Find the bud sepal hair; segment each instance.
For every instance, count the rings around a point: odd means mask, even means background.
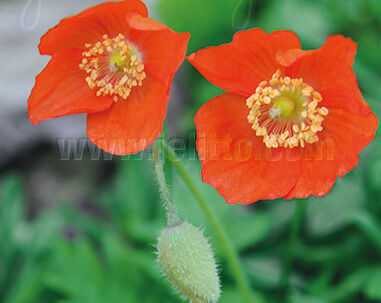
[[[217,267],[212,249],[208,241],[200,230],[187,222],[182,222],[175,226],[169,226],[164,229],[159,237],[157,246],[158,262],[164,275],[173,287],[182,297],[185,300],[196,303],[213,303],[217,302],[220,296],[220,282]]]

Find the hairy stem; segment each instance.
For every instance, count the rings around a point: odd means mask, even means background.
[[[177,226],[180,222],[176,209],[172,201],[172,198],[168,186],[164,172],[163,162],[160,156],[160,151],[157,145],[157,142],[152,145],[152,148],[151,148],[156,178],[160,192],[163,205],[166,212],[167,218],[167,222],[168,226]]]

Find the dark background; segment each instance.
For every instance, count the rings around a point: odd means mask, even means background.
[[[154,245],[165,221],[147,152],[130,158],[111,157],[93,150],[86,140],[85,115],[66,117],[44,122],[36,128],[27,121],[27,98],[37,75],[50,58],[38,55],[37,46],[41,35],[65,16],[73,14],[102,1],[44,0],[39,13],[38,1],[18,1],[0,0],[0,301],[8,303],[58,303],[181,302],[162,277],[155,262]],[[351,302],[381,302],[381,141],[378,136],[361,154],[359,165],[335,185],[334,189],[324,198],[309,198],[298,240],[290,243],[290,231],[296,201],[260,201],[250,206],[227,206],[213,188],[200,182],[200,162],[192,156],[194,152],[193,116],[201,105],[220,92],[199,75],[186,61],[175,78],[167,122],[170,136],[175,137],[180,147],[184,141],[184,163],[213,208],[223,221],[240,255],[255,294],[256,302],[328,303]],[[192,32],[189,53],[206,46],[230,42],[234,31],[259,26],[266,30],[291,29],[300,37],[304,49],[320,47],[329,34],[344,34],[358,43],[358,53],[354,67],[364,97],[380,118],[381,110],[381,0],[279,0],[261,1],[209,0],[147,0],[151,15],[176,30]],[[203,229],[215,250],[221,271],[223,296],[220,303],[241,302],[241,298],[235,286],[221,250],[207,221],[190,192],[174,172],[170,178],[175,203],[182,218]],[[289,254],[296,259],[289,278],[290,289],[279,287],[283,261]],[[67,145],[79,148],[70,155],[64,152]]]

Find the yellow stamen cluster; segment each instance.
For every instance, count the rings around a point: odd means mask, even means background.
[[[259,84],[254,94],[247,99],[247,105],[250,110],[248,120],[257,136],[263,136],[263,141],[267,148],[287,147],[291,149],[298,146],[305,147],[306,143],[312,144],[319,140],[317,133],[323,129],[322,124],[324,117],[329,113],[327,108],[317,106],[322,100],[321,95],[301,79],[292,79],[289,77],[281,77],[281,71],[277,70],[270,81],[264,81]]]
[[[88,43],[84,46],[88,49],[82,53],[83,58],[79,68],[85,71],[88,75],[85,80],[91,89],[97,88],[96,96],[113,95],[114,102],[117,102],[119,97],[126,99],[130,94],[133,87],[142,86],[143,81],[146,77],[144,70],[144,65],[140,62],[136,49],[126,41],[124,35],[120,34],[114,38],[110,38],[106,35],[103,35],[103,41],[92,44]]]

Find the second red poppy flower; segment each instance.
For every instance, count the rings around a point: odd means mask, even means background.
[[[338,176],[342,177],[357,165],[359,152],[373,139],[379,122],[360,93],[352,66],[356,52],[356,44],[350,39],[339,36],[331,36],[319,50],[302,51],[299,39],[292,31],[274,31],[270,35],[259,28],[235,33],[232,43],[200,50],[188,57],[189,61],[206,79],[228,92],[210,100],[200,108],[195,117],[197,132],[197,148],[202,165],[202,180],[215,187],[228,203],[251,203],[260,199],[289,198],[304,198],[311,195],[323,196],[332,188]]]

